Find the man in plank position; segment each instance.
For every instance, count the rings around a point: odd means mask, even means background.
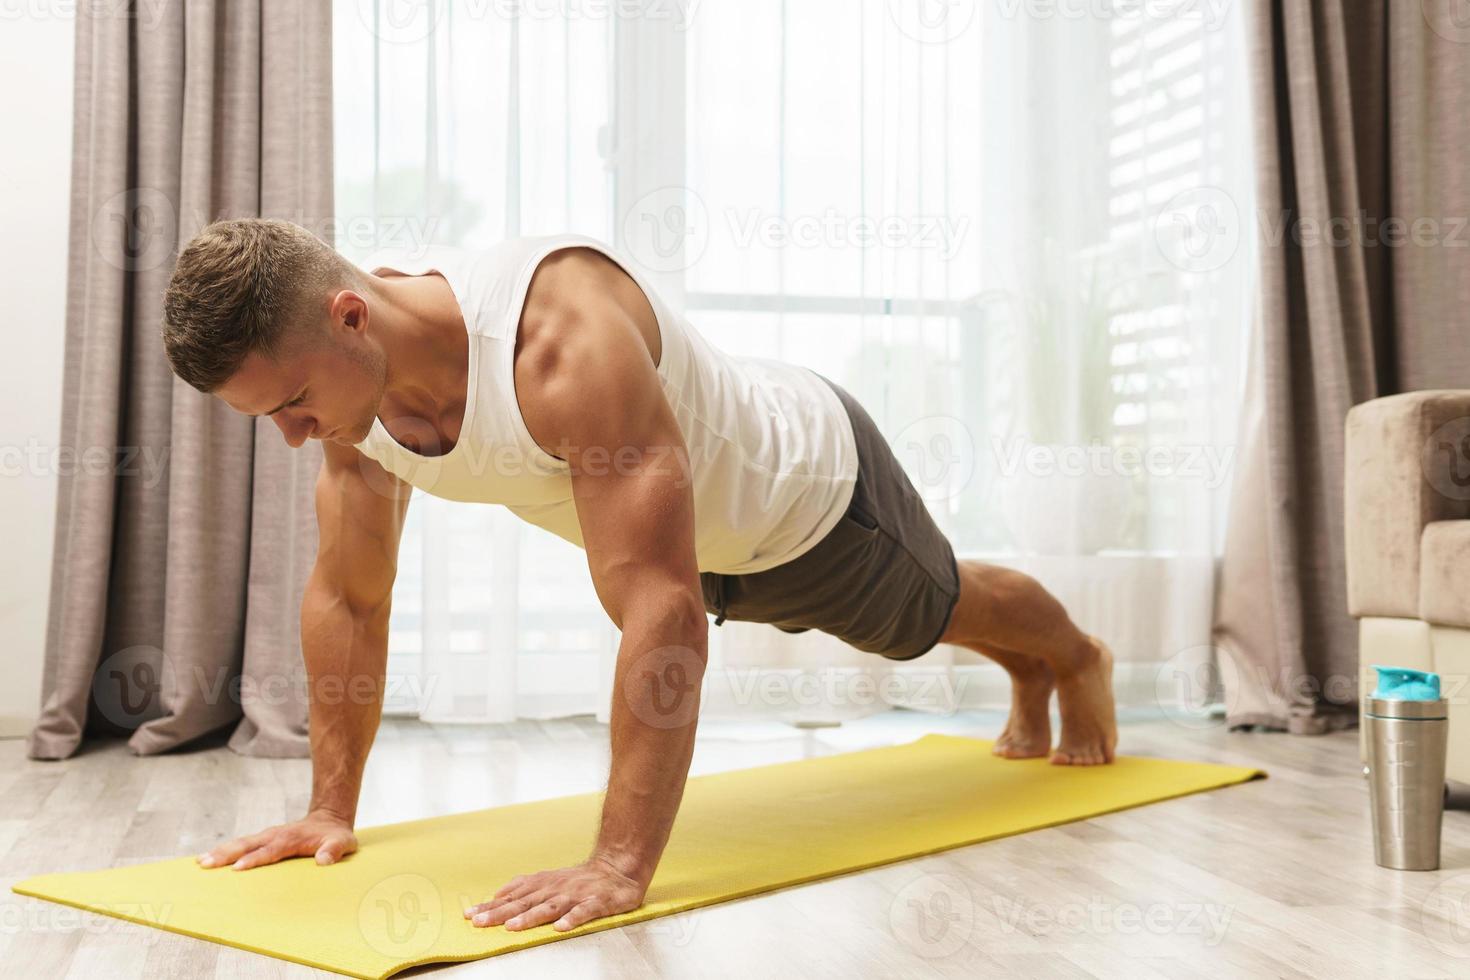
[[[306,817],[217,847],[198,859],[203,866],[246,869],[303,855],[329,865],[355,850],[354,823],[363,769],[380,720],[391,594],[400,534],[412,486],[457,500],[497,503],[585,548],[597,596],[621,633],[611,711],[611,766],[596,845],[581,865],[519,876],[464,914],[478,926],[570,928],[640,906],[673,826],[691,761],[708,630],[707,615],[831,633],[863,650],[901,661],[918,657],[940,642],[958,644],[992,657],[1012,677],[1012,713],[993,750],[1008,759],[1044,756],[1068,766],[1109,763],[1116,743],[1110,652],[1080,631],[1050,594],[1024,574],[972,561],[958,561],[871,418],[845,390],[807,368],[721,353],[667,306],[632,264],[595,239],[574,235],[511,239],[483,252],[437,247],[418,257],[382,252],[360,270],[298,225],[276,220],[240,219],[210,224],[181,253],[166,296],[164,338],[172,368],[183,380],[245,414],[271,417],[292,447],[321,439],[325,459],[315,488],[320,547],[302,604],[302,646],[310,690],[354,690],[367,677],[377,700],[310,697],[309,717],[314,789]],[[675,666],[683,672],[672,719],[656,679]],[[1053,751],[1048,706],[1055,690],[1063,724]]]

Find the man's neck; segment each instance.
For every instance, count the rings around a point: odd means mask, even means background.
[[[431,423],[444,447],[456,442],[464,412],[468,370],[468,338],[462,312],[451,287],[443,277],[433,273],[417,276],[375,276],[374,289],[378,301],[376,315],[378,340],[386,356],[386,386],[377,414],[386,422],[406,417]]]

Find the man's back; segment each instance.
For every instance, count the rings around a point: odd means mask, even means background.
[[[470,337],[465,415],[456,444],[444,455],[414,453],[396,442],[380,420],[357,448],[403,480],[433,494],[459,500],[504,504],[519,516],[581,546],[583,542],[564,453],[549,453],[529,435],[515,387],[518,333],[543,299],[529,289],[544,258],[565,249],[588,248],[610,259],[647,300],[657,324],[656,373],[685,441],[692,469],[696,519],[696,553],[701,571],[746,573],[764,570],[794,559],[816,544],[839,519],[850,500],[858,466],[850,421],[832,389],[808,369],[765,359],[735,357],[715,348],[678,313],[668,308],[631,262],[597,239],[571,234],[507,240],[485,251],[435,247],[416,257],[393,251],[376,252],[363,266],[367,272],[440,273],[452,287]],[[621,446],[607,446],[591,457],[616,468]]]

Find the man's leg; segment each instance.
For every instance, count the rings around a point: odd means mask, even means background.
[[[1023,573],[975,561],[959,560],[960,594],[941,642],[957,644],[975,650],[998,662],[1012,679],[1012,704],[1007,726],[994,746],[997,754],[1012,758],[1038,757],[1050,751],[1049,698],[1056,690],[1062,722],[1061,739],[1051,761],[1060,764],[1097,764],[1112,761],[1117,740],[1112,687],[1112,656],[1104,644],[1075,627],[1061,604],[1036,581]]]

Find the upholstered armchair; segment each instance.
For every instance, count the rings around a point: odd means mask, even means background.
[[[1470,785],[1470,596],[1470,391],[1421,391],[1377,399],[1354,407],[1347,417],[1345,456],[1345,535],[1349,612],[1358,619],[1360,636],[1360,693],[1366,695],[1374,686],[1372,663],[1428,669],[1442,674],[1444,696],[1449,700],[1450,736],[1447,779]]]

